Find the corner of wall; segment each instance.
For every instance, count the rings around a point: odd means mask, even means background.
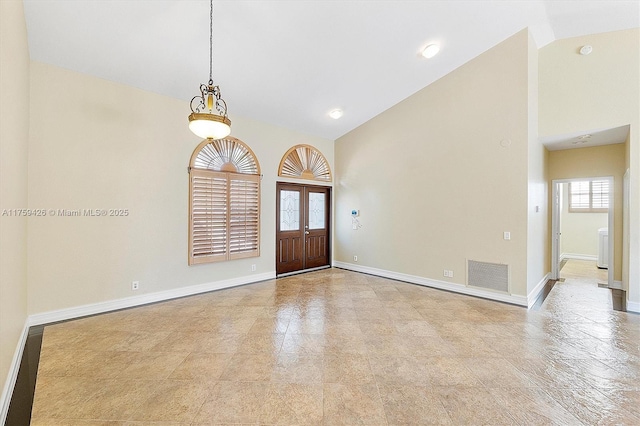
[[[3,385],[2,395],[0,401],[0,423],[4,424],[19,365],[24,342],[27,313],[27,224],[26,211],[28,207],[27,186],[27,166],[29,135],[29,116],[30,62],[23,2],[19,1],[0,1],[0,94],[0,187],[0,294],[0,375]]]

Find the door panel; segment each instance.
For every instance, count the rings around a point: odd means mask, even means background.
[[[321,187],[305,187],[305,223],[306,235],[305,268],[312,268],[329,265],[328,235],[329,215],[328,200],[329,202],[329,189]]]
[[[279,274],[296,271],[303,268],[303,242],[304,238],[303,221],[303,209],[304,193],[303,189],[293,185],[288,185],[279,183],[277,187],[277,201],[276,206],[277,210],[276,245],[276,273]]]
[[[276,246],[276,273],[281,274],[330,265],[329,239],[330,231],[330,188],[306,185],[283,183],[277,183]]]

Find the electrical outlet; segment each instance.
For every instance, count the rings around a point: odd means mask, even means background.
[[[443,272],[443,276],[446,277],[453,278],[453,271],[451,270],[446,270],[446,268]]]
[[[133,281],[131,285],[131,290],[133,291],[137,291],[139,288],[139,281]]]
[[[254,272],[256,271],[256,264],[252,264],[251,267],[251,271]]]
[[[448,270],[444,269],[443,271],[443,275],[444,277],[448,277]]]
[[[453,271],[451,270],[449,270],[449,277],[452,278],[454,277]]]
[[[356,255],[353,256],[353,261],[356,262],[358,261],[358,256]]]

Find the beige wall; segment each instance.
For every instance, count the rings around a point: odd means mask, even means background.
[[[590,130],[630,125],[629,145],[624,159],[630,170],[630,194],[629,267],[628,300],[640,310],[640,28],[559,40],[539,50],[540,72],[539,80],[540,98],[540,119],[539,128],[541,136],[557,135]],[[584,44],[593,45],[593,52],[587,56],[578,55],[577,50]],[[569,167],[579,160],[566,158]],[[596,170],[583,170],[588,175],[594,175]],[[617,269],[616,279],[620,279],[620,273]],[[615,221],[620,224],[620,216]],[[622,169],[616,165],[616,170]]]
[[[562,179],[614,176],[614,232],[609,234],[614,236],[614,280],[621,280],[622,274],[622,181],[625,168],[625,144],[617,144],[594,147],[556,151],[550,151],[549,171],[551,180]],[[563,221],[562,226],[566,226]]]
[[[26,28],[22,1],[4,1],[0,2],[0,212],[11,209],[27,208],[27,153],[29,122],[29,57]],[[5,385],[8,378],[9,368],[20,338],[27,314],[27,221],[25,217],[7,216],[3,214],[0,219],[0,380]]]
[[[29,313],[33,314],[155,292],[275,271],[275,185],[278,166],[282,156],[293,144],[304,143],[315,146],[325,155],[333,169],[333,142],[233,115],[233,99],[228,99],[233,125],[232,135],[246,142],[258,157],[264,178],[262,182],[261,257],[205,265],[187,266],[188,182],[187,168],[191,154],[200,141],[187,127],[188,103],[33,61],[31,68],[32,103],[29,160],[29,206],[51,209],[130,209],[129,217],[49,217],[29,219]],[[133,280],[140,280],[140,291],[132,292],[130,288]],[[251,264],[256,264],[257,272],[251,272]],[[36,99],[34,95],[43,93],[47,95]]]
[[[608,213],[595,213],[569,212],[568,182],[562,185],[562,208],[560,212],[560,230],[561,234],[559,254],[573,254],[591,256],[598,256],[598,229],[608,227]]]
[[[527,295],[527,251],[528,159],[528,33],[525,29],[354,130],[336,141],[336,160],[335,261],[353,263],[353,255],[358,255],[358,264],[422,277],[465,284],[466,259],[509,264],[511,268],[512,295]],[[361,229],[352,231],[350,209],[360,209]],[[454,270],[454,278],[443,278],[443,269]],[[503,240],[503,231],[511,231],[511,241]],[[511,146],[501,147],[501,140],[511,140]]]

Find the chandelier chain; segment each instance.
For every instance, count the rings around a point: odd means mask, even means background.
[[[213,55],[213,4],[213,0],[210,0],[210,69],[209,78],[210,84],[213,82],[212,77]]]

